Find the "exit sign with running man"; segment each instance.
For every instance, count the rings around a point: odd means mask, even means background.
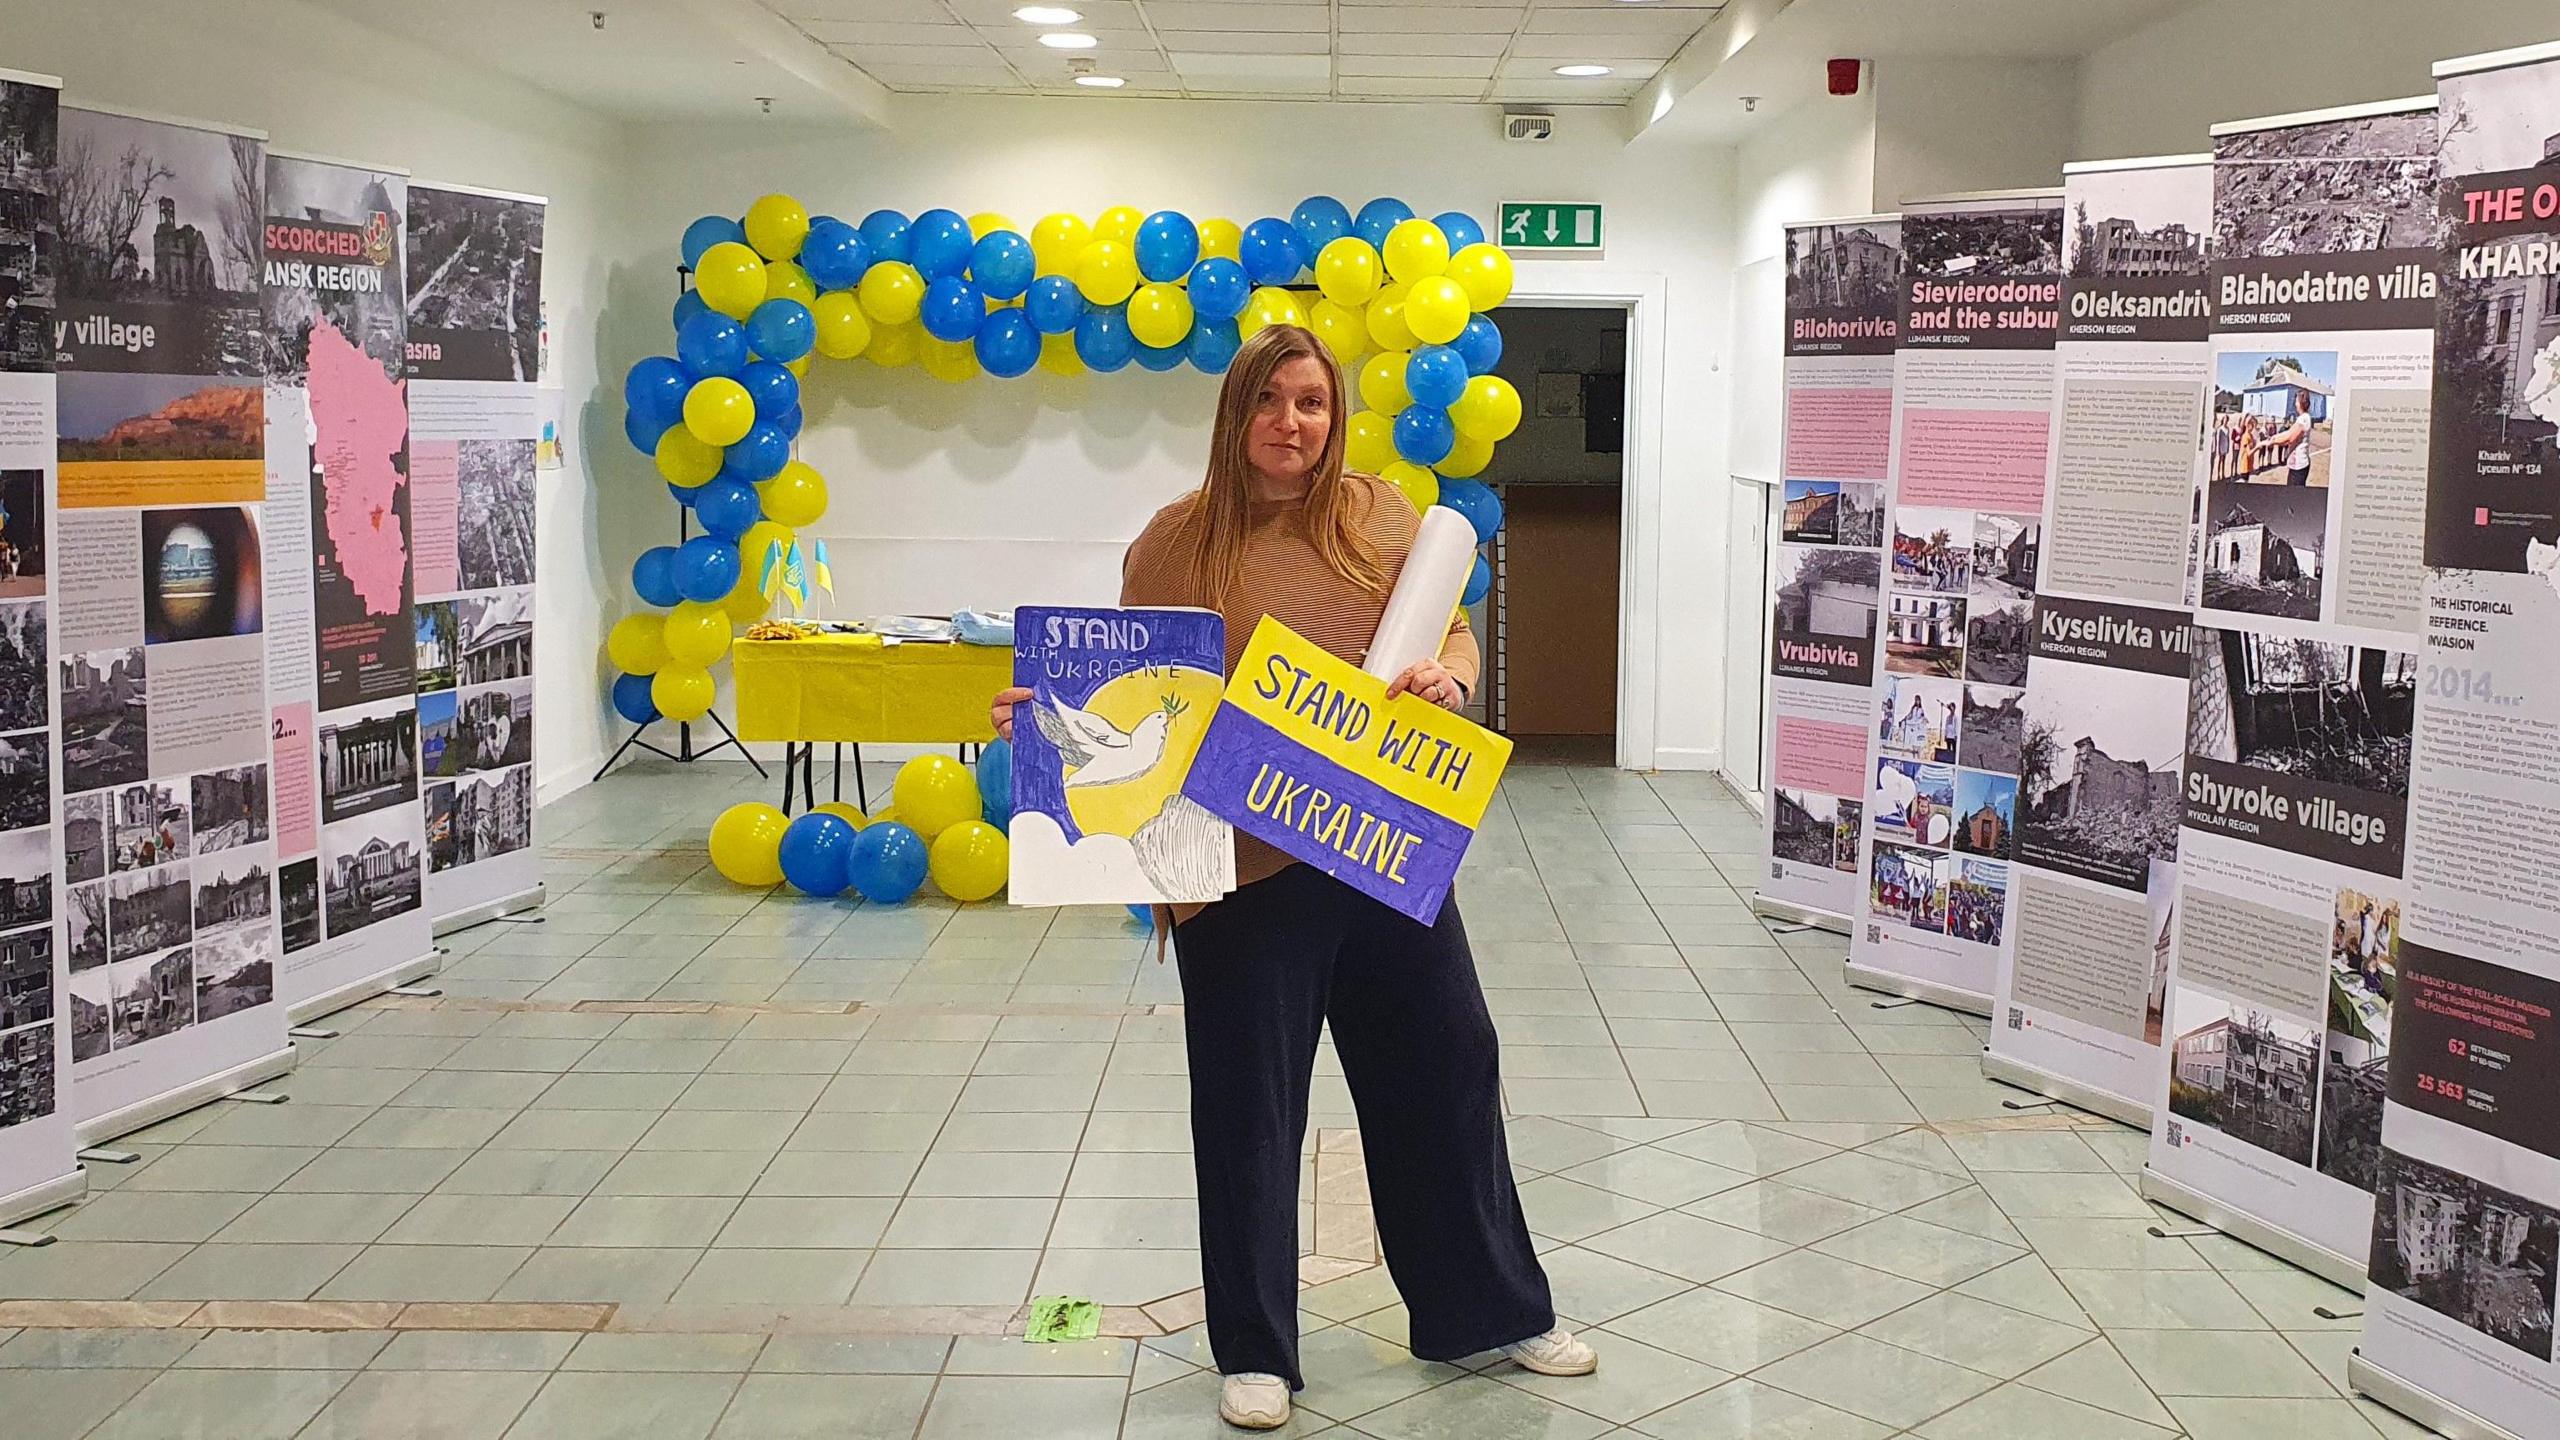
[[[1537,250],[1599,253],[1602,248],[1602,207],[1596,203],[1560,202],[1502,202],[1498,243],[1509,250]]]

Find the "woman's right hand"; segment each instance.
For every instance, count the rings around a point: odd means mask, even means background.
[[[1016,686],[1000,691],[991,702],[991,724],[998,736],[1010,745],[1014,728],[1014,710],[1017,703],[1030,700],[1034,693],[1030,688]]]

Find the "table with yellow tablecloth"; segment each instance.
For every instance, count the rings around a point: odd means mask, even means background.
[[[814,744],[854,745],[857,804],[869,811],[859,748],[864,743],[981,745],[995,738],[989,711],[994,694],[1012,684],[1013,653],[1009,647],[917,642],[886,643],[876,635],[823,634],[786,640],[737,640],[731,651],[739,735],[743,740],[786,742],[785,811],[791,810],[795,772],[803,805],[814,803]],[[835,792],[841,800],[842,753],[838,750]]]

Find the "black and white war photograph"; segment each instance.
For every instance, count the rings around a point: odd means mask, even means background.
[[[2187,749],[2193,756],[2321,781],[2384,796],[2408,796],[2418,666],[2412,653],[2243,631],[2199,628],[2189,706]]]
[[[2560,1263],[2560,1212],[2542,1202],[2388,1149],[2382,1152],[2370,1270],[2370,1282],[2541,1360],[2552,1359],[2555,1263]]]
[[[2181,786],[2185,723],[2177,698],[2183,682],[2174,677],[2087,664],[2047,663],[2031,672],[2025,691],[2020,749],[2020,858],[2030,864],[2140,893],[2146,889],[2152,862],[2175,858],[2183,809]]]
[[[275,932],[267,925],[244,925],[221,932],[198,936],[194,944],[195,994],[196,1018],[206,1023],[269,1001],[274,998]]]
[[[193,867],[194,898],[194,927],[200,939],[207,932],[272,918],[272,857],[264,847],[248,850],[230,851],[196,861]],[[263,924],[256,927],[262,930],[273,928]]]
[[[1784,482],[1781,539],[1787,543],[1826,544],[1872,548],[1881,544],[1883,511],[1881,483],[1824,479],[1791,479]]]
[[[47,523],[43,471],[35,469],[0,469],[0,600],[43,596],[46,586]]]
[[[2201,598],[2205,609],[2317,621],[2321,610],[2330,489],[2258,486],[2235,481],[2213,483],[2208,491]]]
[[[49,921],[53,914],[53,869],[50,831],[40,827],[0,835],[0,931]]]
[[[2305,1166],[2311,1165],[2321,1031],[2317,1027],[2181,985],[2177,988],[2173,1012],[2176,1035],[2171,1044],[2170,1110],[2184,1120],[2213,1127],[2233,1138]]]
[[[539,378],[540,287],[545,206],[535,201],[413,185],[409,190],[408,313],[411,375],[423,378],[533,382]]]
[[[90,1060],[108,1053],[111,1047],[111,1032],[108,1018],[112,999],[110,967],[102,963],[90,968],[73,970],[67,983],[65,995],[69,1022],[72,1058],[75,1063]]]
[[[1838,850],[1836,836],[1843,802],[1838,797],[1804,789],[1781,786],[1774,789],[1772,799],[1772,853],[1779,858],[1816,868],[1837,869]],[[1854,840],[1848,870],[1855,872]]]
[[[418,735],[414,699],[401,697],[329,712],[318,733],[322,819],[327,824],[415,799],[418,792]]]
[[[196,1001],[191,948],[183,945],[164,954],[114,962],[108,969],[113,989],[111,1046],[120,1049],[171,1034],[196,1022]]]
[[[190,855],[192,831],[187,806],[177,781],[148,781],[116,790],[111,796],[110,872],[147,869]]]
[[[107,886],[103,881],[69,887],[66,893],[65,917],[67,941],[66,955],[69,967],[76,972],[104,964],[109,960]]]
[[[149,755],[145,649],[141,646],[71,655],[60,660],[62,782],[65,795],[142,781],[148,775]]]
[[[150,319],[154,342],[137,351],[102,334],[95,342],[67,335],[68,368],[195,376],[254,376],[262,373],[264,336],[260,307],[266,149],[260,140],[207,129],[65,107],[61,117],[56,184],[61,242],[61,298],[91,314]]]
[[[48,1024],[31,1027],[0,1036],[0,1128],[7,1128],[52,1114],[57,1106],[57,1041],[54,1027]]]
[[[196,851],[200,855],[244,845],[261,844],[270,838],[268,766],[262,763],[210,771],[193,776],[189,782]]]
[[[51,816],[51,771],[46,734],[41,730],[0,736],[0,832],[47,824]]]
[[[319,881],[319,859],[313,856],[282,865],[278,873],[278,908],[283,949],[289,953],[308,948],[321,940],[321,899]]]
[[[2215,261],[2225,263],[2261,257],[2433,247],[2438,221],[2437,115],[2429,108],[2388,115],[2329,120],[2228,134],[2215,141]]]
[[[192,912],[188,869],[180,864],[113,876],[107,881],[110,959],[120,962],[187,941],[192,933]]]
[[[63,801],[63,842],[66,883],[75,884],[102,878],[107,872],[108,839],[107,830],[108,791],[93,791],[85,794],[68,796]]]
[[[417,908],[421,901],[423,834],[416,811],[396,806],[323,827],[321,857],[327,935],[335,938]]]
[[[466,687],[531,677],[533,670],[532,588],[521,588],[484,595],[461,597],[457,602],[460,643],[458,667],[460,684]]]
[[[2370,1193],[2379,1183],[2381,1160],[2380,1136],[2387,1089],[2388,1050],[2382,1043],[2332,1029],[2326,1033],[2315,1166],[2321,1173]]]
[[[2200,181],[2193,166],[2161,166],[2074,177],[2073,188],[2097,194],[2100,202],[2094,209],[2086,197],[2071,205],[2064,233],[2064,273],[2071,278],[2086,280],[2202,276],[2207,265],[2210,222],[2210,179]]]
[[[1958,752],[1959,763],[1967,768],[2008,775],[2020,773],[2020,743],[2023,731],[2022,690],[2008,687],[1968,682],[1963,687],[1963,703]]]
[[[1901,222],[1908,273],[1917,278],[1960,279],[2059,274],[2062,262],[2062,211],[2056,202],[2007,208],[1905,216]]]
[[[1787,227],[1785,305],[1790,310],[1872,310],[1891,313],[1896,305],[1900,267],[1899,222],[1886,218],[1839,224]]]
[[[530,765],[523,765],[495,774],[471,776],[452,783],[429,787],[426,810],[431,868],[439,872],[526,848],[531,842],[533,808]]]
[[[0,78],[0,372],[39,373],[53,370],[53,332],[58,225],[54,170],[58,139],[58,91],[53,87]]]
[[[533,693],[530,679],[519,679],[461,693],[452,736],[443,751],[438,773],[450,775],[470,771],[490,771],[527,763],[531,759]]]
[[[310,335],[322,319],[366,355],[384,362],[390,379],[404,376],[405,278],[400,248],[407,212],[405,177],[340,163],[281,157],[269,169],[266,215],[276,228],[270,232],[271,261],[318,260],[309,273],[345,277],[334,283],[269,284],[265,288],[270,379],[280,383],[301,385],[309,373]]]
[[[48,642],[46,601],[38,600],[19,603],[0,603],[0,729],[22,729],[44,726],[48,717],[47,663]]]
[[[51,1018],[53,1011],[53,933],[50,927],[38,926],[0,935],[0,1030],[13,1029]]]
[[[1782,638],[1844,637],[1873,638],[1879,601],[1880,556],[1876,552],[1820,546],[1781,546],[1774,565],[1775,631]]]
[[[458,496],[458,548],[460,589],[476,591],[533,585],[535,576],[535,442],[530,440],[464,440],[457,444]]]

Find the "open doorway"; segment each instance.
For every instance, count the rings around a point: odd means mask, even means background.
[[[1502,496],[1507,521],[1495,549],[1495,583],[1479,618],[1487,638],[1489,682],[1484,698],[1487,723],[1519,742],[1523,756],[1613,764],[1618,730],[1621,574],[1628,314],[1624,307],[1510,307],[1496,313],[1505,346],[1497,368],[1523,399],[1523,420],[1480,477]]]

